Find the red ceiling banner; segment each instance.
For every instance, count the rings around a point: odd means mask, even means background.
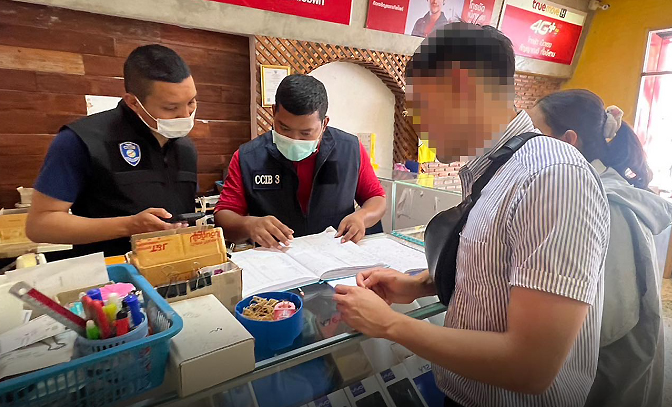
[[[369,0],[369,6],[366,27],[370,29],[402,34],[424,37],[436,29],[448,23],[459,20],[466,0]]]
[[[253,8],[292,15],[341,24],[349,25],[351,16],[352,0],[210,0],[212,1]]]
[[[586,13],[568,8],[551,2],[535,0],[508,0],[505,5],[500,24],[501,31],[512,40],[516,54],[535,59],[567,65],[571,65],[579,42],[586,17]]]
[[[462,13],[462,20],[468,23],[472,23],[482,25],[490,25],[491,23],[496,0],[465,0],[464,7]]]

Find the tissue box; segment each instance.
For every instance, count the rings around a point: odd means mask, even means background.
[[[176,375],[178,385],[177,389],[180,397],[187,396],[252,371],[255,365],[254,346],[254,339],[223,305],[212,294],[172,303],[172,309],[182,317],[184,326],[181,332],[172,339],[170,368],[172,374]]]

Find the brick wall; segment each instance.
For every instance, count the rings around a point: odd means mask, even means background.
[[[516,106],[520,109],[527,109],[532,107],[538,99],[548,94],[559,90],[566,79],[533,75],[521,74],[516,74],[515,76]]]

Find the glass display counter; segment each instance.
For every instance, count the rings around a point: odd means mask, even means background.
[[[459,178],[455,177],[436,177],[421,173],[417,178],[409,180],[401,180],[395,181],[392,205],[392,229],[396,231],[426,225],[437,213],[448,209],[459,204],[462,199]]]
[[[291,291],[304,296],[304,331],[290,347],[278,352],[255,351],[256,364],[254,371],[181,399],[171,386],[169,374],[165,385],[151,392],[132,406],[285,407],[303,407],[312,401],[365,379],[399,362],[394,352],[408,352],[405,348],[382,339],[371,339],[351,330],[341,319],[333,299],[334,290],[327,282],[307,286]],[[376,172],[387,194],[388,202],[387,220],[383,219],[384,229],[408,246],[424,251],[424,227],[436,213],[456,205],[462,200],[459,186],[454,177],[432,177],[405,172],[380,169]],[[442,324],[445,308],[435,296],[418,300],[409,306],[393,306],[397,310],[414,318],[426,320],[435,324]]]
[[[173,391],[167,391],[168,383],[150,394],[142,402],[136,402],[133,406],[164,406],[271,407],[298,407],[378,373],[366,359],[360,343],[368,338],[348,327],[341,319],[333,299],[334,290],[327,282],[305,286],[291,291],[304,297],[304,327],[302,333],[289,348],[274,353],[255,351],[256,365],[252,372],[187,397],[181,398]],[[442,313],[446,310],[433,296],[425,299],[425,305],[409,310],[406,314],[416,319],[427,319]],[[375,339],[383,348],[390,347],[389,341]]]
[[[398,230],[427,224],[436,213],[450,208],[461,202],[461,185],[458,177],[454,176],[448,177],[439,177],[428,174],[421,174],[385,169],[377,169],[376,173],[386,193],[387,199],[386,213],[382,221],[383,225],[383,230],[386,234]]]

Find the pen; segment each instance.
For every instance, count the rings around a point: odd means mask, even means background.
[[[102,295],[100,291],[100,289],[92,289],[88,291],[87,294],[91,299],[96,300],[102,301],[103,300]]]
[[[127,312],[123,311],[119,311],[116,316],[115,327],[116,325],[116,336],[120,336],[124,335],[129,332],[129,325],[128,316]]]
[[[93,309],[94,320],[100,331],[102,339],[107,339],[111,337],[110,323],[108,320],[107,316],[103,310],[103,301],[93,301],[92,307]]]
[[[100,339],[100,332],[98,328],[96,326],[94,321],[89,319],[86,323],[86,335],[87,339],[91,340]]]
[[[119,297],[120,296],[116,293],[112,293],[108,295],[107,305],[112,304],[116,305],[117,309],[121,309],[121,303]]]
[[[112,303],[110,303],[102,307],[106,315],[109,322],[109,324],[114,324],[118,310],[116,304]]]
[[[126,302],[130,310],[131,318],[134,326],[139,326],[142,322],[144,318],[142,313],[140,309],[140,304],[137,296],[132,294],[126,297]]]

